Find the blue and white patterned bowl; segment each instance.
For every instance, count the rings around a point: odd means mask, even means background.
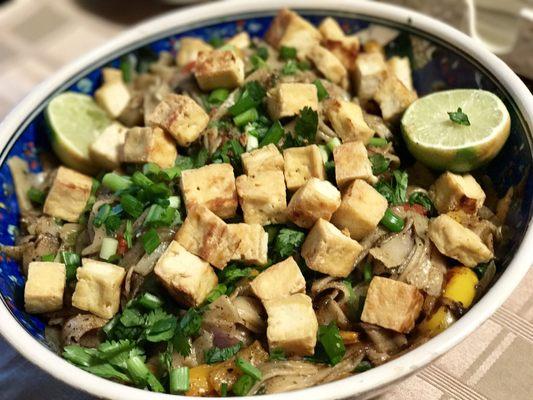
[[[492,314],[510,294],[532,263],[533,234],[529,226],[531,221],[533,181],[531,174],[532,158],[533,100],[528,90],[507,66],[468,37],[439,22],[411,11],[381,4],[343,0],[330,0],[326,3],[319,0],[272,0],[264,4],[243,0],[234,2],[222,2],[171,13],[131,29],[101,48],[65,68],[35,89],[0,125],[0,243],[13,243],[17,230],[19,213],[11,175],[5,161],[15,155],[27,160],[32,171],[40,171],[38,152],[49,149],[48,132],[44,123],[43,110],[54,95],[68,89],[91,94],[100,83],[102,66],[119,65],[121,57],[133,53],[140,62],[153,60],[161,50],[174,52],[180,36],[193,35],[207,39],[214,36],[227,37],[244,30],[255,36],[263,36],[277,9],[291,6],[315,23],[327,16],[336,17],[347,32],[353,33],[372,25],[383,26],[397,31],[398,35],[387,47],[389,54],[409,55],[414,71],[414,84],[420,96],[439,89],[464,87],[488,89],[501,97],[509,109],[512,120],[511,136],[499,156],[486,167],[486,172],[492,179],[499,194],[503,195],[510,186],[522,182],[520,197],[513,203],[508,221],[510,238],[497,263],[503,272],[489,292],[460,320],[446,331],[422,346],[391,362],[359,375],[317,387],[284,394],[265,396],[280,399],[322,399],[343,398],[354,395],[372,396],[438,357],[462,340]],[[0,331],[14,347],[35,364],[67,383],[95,395],[112,399],[145,399],[146,392],[108,381],[89,374],[69,364],[50,351],[44,339],[44,324],[38,317],[27,314],[23,306],[23,277],[16,262],[0,254]],[[152,399],[169,399],[169,395],[149,394]]]

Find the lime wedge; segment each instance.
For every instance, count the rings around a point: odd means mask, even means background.
[[[91,96],[72,92],[65,92],[53,98],[46,108],[45,116],[52,133],[51,138],[52,147],[59,159],[68,166],[86,173],[90,173],[96,170],[95,164],[91,162],[89,154],[89,146],[111,122],[105,111],[98,106]]]
[[[456,172],[465,172],[470,171],[488,162],[496,156],[509,136],[510,128],[510,117],[508,111],[502,101],[497,96],[490,92],[476,89],[457,89],[438,92],[422,97],[411,104],[402,117],[401,124],[402,131],[407,147],[414,157],[428,166],[441,170],[448,170]],[[452,121],[449,112],[457,112],[459,108],[467,116],[470,126]]]

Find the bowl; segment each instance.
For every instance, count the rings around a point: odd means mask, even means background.
[[[414,67],[413,78],[419,95],[446,88],[466,87],[481,88],[497,93],[508,107],[512,118],[511,135],[500,155],[486,167],[484,173],[490,176],[498,193],[502,196],[511,185],[520,185],[520,196],[513,202],[508,219],[508,239],[498,261],[500,276],[485,296],[454,325],[428,342],[398,358],[374,369],[336,382],[288,393],[263,396],[262,399],[321,400],[359,396],[363,398],[375,396],[392,384],[413,373],[447,351],[471,333],[496,310],[513,291],[532,263],[533,231],[531,227],[533,179],[529,173],[532,163],[533,100],[531,94],[515,74],[501,61],[469,37],[442,23],[412,11],[380,3],[346,0],[271,0],[265,3],[241,0],[232,2],[218,2],[170,13],[132,28],[91,53],[64,68],[39,86],[17,106],[0,125],[0,180],[3,190],[0,195],[0,243],[12,243],[17,229],[19,213],[11,176],[5,161],[15,155],[27,160],[32,171],[40,170],[39,151],[49,148],[47,130],[43,115],[47,102],[55,95],[65,90],[92,93],[99,84],[101,67],[108,65],[118,66],[122,57],[133,52],[141,62],[148,61],[160,51],[173,51],[181,35],[196,35],[206,39],[212,36],[226,37],[244,29],[254,36],[263,35],[276,11],[289,6],[316,23],[326,16],[336,17],[348,32],[364,31],[364,35],[377,35],[388,40],[387,52],[409,56]],[[66,362],[49,348],[44,338],[44,324],[39,318],[25,313],[23,305],[23,278],[16,262],[2,255],[0,262],[0,293],[2,297],[0,308],[0,332],[16,349],[37,366],[70,385],[99,397],[118,400],[144,400],[148,394],[144,391],[116,383],[94,376]],[[150,393],[150,399],[171,399],[170,395]]]

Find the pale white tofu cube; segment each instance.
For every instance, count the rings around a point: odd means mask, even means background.
[[[430,192],[436,209],[441,215],[450,211],[456,211],[460,210],[470,214],[475,214],[483,206],[486,196],[483,190],[473,176],[469,174],[463,175],[454,174],[450,172],[445,172],[436,180]]]
[[[176,241],[172,241],[164,253],[157,262],[154,269],[154,273],[172,296],[177,302],[185,306],[196,307],[202,304],[210,292],[215,288],[218,283],[218,279],[213,269],[209,264],[193,254],[189,252]]]
[[[254,224],[267,225],[287,222],[286,211],[287,206],[286,197],[286,191],[284,175],[281,171],[265,171],[251,176],[241,175],[236,180],[237,191],[240,203],[244,216],[244,221],[249,224]]]
[[[185,220],[175,236],[175,240],[190,252],[198,256],[212,265],[219,269],[223,269],[231,258],[238,246],[241,238],[234,237],[229,231],[226,223],[203,205],[199,205],[190,209]]]
[[[409,105],[417,99],[416,93],[406,88],[399,79],[394,76],[389,76],[383,81],[382,81],[375,94],[373,99],[379,104],[384,121],[389,122],[394,122],[398,120]]]
[[[281,118],[295,116],[299,114],[304,107],[309,107],[314,110],[318,110],[318,102],[317,89],[314,84],[302,83],[282,83],[267,92],[267,107],[269,115],[273,120],[277,120]]]
[[[338,189],[328,181],[322,180],[315,178],[311,178],[295,192],[290,201],[287,208],[287,215],[290,220],[297,225],[304,228],[309,228],[313,226],[317,220],[321,218],[329,221],[331,217],[340,205],[341,201],[341,195]]]
[[[51,312],[60,310],[63,306],[63,298],[66,281],[66,269],[64,263],[48,262],[30,262],[28,269],[28,273],[26,283],[24,289],[24,302],[26,311],[33,314]]]
[[[292,191],[296,190],[305,184],[310,178],[314,177],[323,180],[326,178],[324,163],[319,149],[317,145],[309,145],[309,146],[289,148],[284,150],[283,154],[284,160],[284,171],[287,188]]]
[[[82,267],[77,269],[77,283],[72,298],[72,305],[81,310],[87,311],[95,315],[105,319],[110,319],[117,313],[120,305],[120,296],[122,283],[126,274],[124,268],[109,263],[97,261],[90,259],[82,259]]]
[[[460,262],[467,267],[474,267],[478,264],[490,261],[494,256],[490,249],[484,244],[480,237],[471,230],[465,227],[446,214],[443,214],[431,220],[429,224],[428,233],[430,239],[441,253]]]
[[[323,39],[330,40],[341,40],[346,35],[338,23],[333,17],[327,17],[319,24],[318,29],[322,35]]]
[[[233,89],[242,85],[244,80],[244,62],[236,53],[230,50],[214,50],[210,52],[200,52],[196,63],[195,72],[195,77],[200,88],[205,91],[213,90],[219,88]]]
[[[203,167],[195,169],[183,170],[181,176],[181,188],[186,208],[189,210],[195,206],[200,204],[205,206],[218,216],[224,219],[235,216],[238,203],[234,173],[231,164],[223,163],[207,165]]]
[[[340,207],[337,210],[332,217],[331,222],[341,230],[347,229],[353,239],[360,240],[372,232],[377,226],[387,210],[388,204],[387,200],[375,189],[363,180],[357,179],[350,184],[343,195]]]
[[[186,66],[192,62],[196,61],[200,52],[210,52],[213,48],[213,47],[200,38],[190,37],[184,37],[180,39],[178,52],[176,58],[176,64],[180,67]]]
[[[413,90],[412,73],[408,57],[402,57],[394,56],[387,60],[388,74],[396,77],[407,89],[411,91]]]
[[[230,234],[241,239],[238,247],[230,259],[243,262],[249,264],[257,265],[261,266],[267,264],[268,250],[268,234],[260,224],[254,224],[239,223],[235,224],[228,224],[228,227]]]
[[[329,222],[323,219],[319,219],[315,224],[308,234],[302,246],[301,254],[309,268],[315,271],[334,277],[346,277],[355,269],[355,261],[363,249],[359,243],[343,233],[339,229]]]
[[[370,183],[375,183],[376,179],[372,172],[372,165],[368,157],[367,151],[364,145],[361,141],[355,141],[342,144],[333,150],[333,154],[335,166],[335,173],[337,185],[340,187],[345,185],[356,179],[362,179]]]
[[[249,36],[248,32],[244,31],[235,35],[226,42],[225,45],[234,46],[235,48],[243,50],[249,48],[251,44],[250,36]]]
[[[355,35],[351,35],[336,40],[330,39],[322,41],[322,45],[326,48],[336,57],[337,57],[346,69],[346,70],[351,72],[354,71],[357,57],[358,57],[360,46],[359,38]]]
[[[348,73],[342,62],[331,52],[327,49],[319,45],[315,45],[308,51],[307,56],[314,64],[317,69],[323,74],[325,78],[340,86],[345,89],[349,87]]]
[[[294,355],[299,356],[313,355],[317,339],[318,325],[317,318],[312,305],[312,301],[310,297],[302,293],[298,293],[287,297],[278,298],[264,301],[263,304],[268,315],[267,338],[270,349],[283,349],[286,355],[290,356]]]
[[[369,140],[374,134],[374,131],[368,126],[364,119],[363,112],[360,106],[352,102],[339,99],[329,99],[324,104],[326,117],[330,122],[335,132],[343,142],[362,141],[365,145]]]
[[[249,284],[254,294],[263,301],[270,300],[282,297],[286,297],[296,293],[301,293],[305,292],[305,288],[306,282],[296,261],[291,256],[283,261],[273,265],[262,272]]]
[[[361,318],[362,321],[401,333],[408,333],[414,328],[415,322],[419,315],[424,301],[424,297],[416,287],[402,282],[387,278],[376,276],[372,280],[369,286]]]
[[[131,98],[131,95],[129,90],[122,78],[122,73],[119,69],[107,68],[103,72],[103,85],[94,93],[94,97],[97,103],[113,118],[117,118],[124,110],[127,106]]]
[[[359,54],[355,62],[354,75],[354,81],[357,95],[359,99],[363,103],[373,98],[381,83],[387,77],[387,66],[383,54],[376,52],[364,53]]]
[[[70,222],[77,222],[84,211],[92,189],[93,182],[92,178],[66,167],[60,166],[57,172],[47,196],[43,208],[43,212],[48,215]]]
[[[108,170],[114,170],[120,168],[120,152],[125,140],[127,128],[122,125],[122,124],[114,122],[107,127],[89,147],[89,153],[92,161],[93,161],[101,167]]]
[[[245,174],[250,175],[254,175],[263,171],[283,171],[284,164],[284,160],[282,155],[278,149],[274,144],[269,144],[265,146],[242,154],[241,158]]]
[[[174,140],[165,132],[161,128],[157,127],[153,128],[149,127],[135,127],[127,130],[125,141],[121,153],[120,158],[122,162],[133,163],[145,163],[152,162],[163,168],[173,167],[178,154]]]
[[[166,94],[163,99],[147,117],[148,124],[159,127],[168,132],[176,141],[180,146],[187,147],[198,138],[207,126],[209,122],[209,117],[202,107],[195,102],[191,97],[184,95],[172,94]]]

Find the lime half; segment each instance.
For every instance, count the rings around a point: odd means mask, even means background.
[[[52,133],[51,138],[52,147],[59,158],[68,166],[83,172],[91,173],[96,169],[95,164],[91,162],[89,154],[89,147],[95,140],[106,126],[111,122],[105,111],[99,107],[91,96],[72,92],[65,92],[53,98],[48,105],[45,114],[46,119]]]
[[[509,136],[510,128],[510,117],[508,111],[500,98],[490,92],[476,89],[457,89],[438,92],[422,97],[411,104],[402,117],[401,126],[406,145],[415,158],[427,165],[437,169],[458,172],[467,172],[485,164],[496,156]],[[454,122],[448,113],[458,112],[459,107],[468,119],[469,125]]]

